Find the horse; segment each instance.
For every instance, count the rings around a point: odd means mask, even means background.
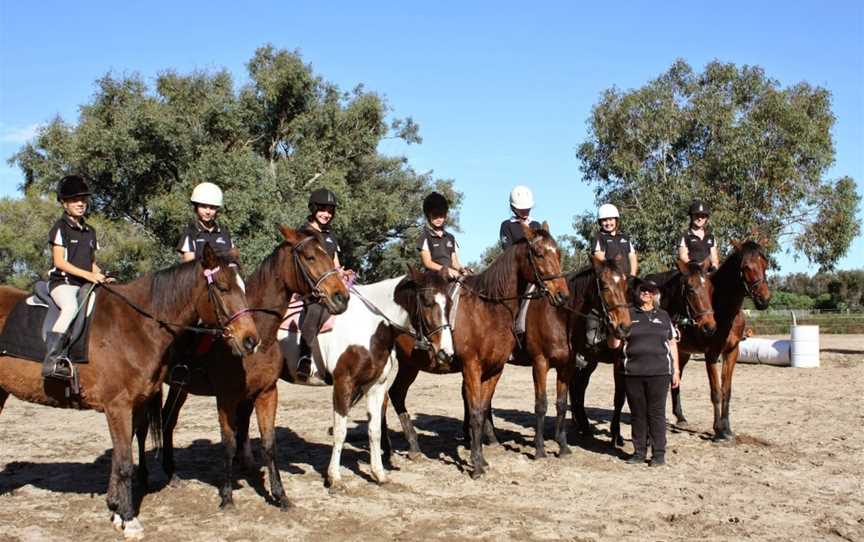
[[[422,345],[434,358],[449,359],[453,354],[453,340],[447,318],[450,303],[447,293],[449,285],[443,273],[430,271],[420,272],[409,267],[408,275],[365,285],[354,285],[347,311],[335,319],[332,331],[317,335],[325,372],[333,387],[333,445],[326,478],[332,492],[344,488],[340,472],[341,454],[347,434],[347,417],[351,408],[365,396],[367,413],[371,471],[373,479],[380,484],[386,483],[388,478],[383,465],[381,443],[383,413],[386,408],[385,397],[396,373],[397,363],[394,347],[396,338],[403,335]],[[298,335],[279,334],[286,353],[296,350]],[[296,368],[286,363],[285,380],[297,383]],[[325,384],[317,381],[311,385]]]
[[[711,277],[713,288],[712,304],[717,327],[714,335],[708,336],[693,328],[685,328],[678,346],[680,370],[682,374],[691,354],[704,352],[714,416],[713,428],[715,441],[728,441],[734,438],[729,419],[731,398],[732,378],[739,352],[739,342],[745,338],[745,319],[741,308],[745,297],[750,296],[758,310],[764,310],[770,303],[771,293],[766,280],[767,258],[759,242],[750,240],[742,243],[733,243],[733,250]],[[687,421],[683,413],[679,388],[672,389],[672,404],[677,426],[686,427]],[[722,356],[722,368],[719,361]]]
[[[210,351],[202,356],[203,371],[186,371],[186,382],[181,385],[169,383],[169,392],[163,408],[163,469],[170,478],[174,476],[173,436],[180,410],[189,394],[215,396],[224,455],[224,477],[220,492],[220,509],[233,507],[233,477],[232,466],[239,446],[246,467],[251,467],[254,463],[248,437],[249,420],[254,407],[257,418],[265,462],[269,476],[272,502],[284,510],[292,506],[285,493],[276,461],[275,420],[278,401],[277,383],[282,373],[284,362],[277,340],[277,331],[294,292],[324,304],[332,314],[341,314],[348,306],[349,293],[318,237],[280,226],[283,239],[246,282],[247,298],[253,307],[268,307],[265,309],[251,308],[261,339],[261,345],[257,352],[239,359],[224,343],[214,343]]]
[[[236,273],[227,260],[219,259],[208,244],[200,261],[188,262],[146,275],[126,284],[98,287],[89,336],[89,363],[77,365],[80,393],[77,397],[66,397],[67,384],[63,381],[42,379],[40,364],[6,355],[0,356],[0,411],[10,394],[24,401],[55,407],[92,409],[105,413],[113,445],[110,479],[106,498],[113,526],[128,538],[141,538],[144,529],[134,512],[132,477],[134,469],[131,443],[133,430],[146,424],[150,399],[159,391],[167,371],[165,354],[180,329],[190,326],[200,319],[206,325],[219,326],[227,343],[236,354],[251,353],[260,342]],[[0,325],[4,325],[12,308],[29,294],[15,288],[2,286],[0,290]]]
[[[677,269],[664,273],[649,275],[645,278],[652,280],[658,284],[660,291],[660,306],[669,313],[672,320],[676,322],[688,322],[701,336],[710,337],[715,333],[717,327],[712,306],[713,285],[707,273],[709,264],[707,260],[701,264],[687,264],[679,263]],[[574,418],[579,434],[591,434],[591,428],[584,406],[585,392],[591,376],[599,362],[612,363],[615,387],[613,402],[614,410],[610,425],[611,443],[613,447],[623,444],[620,429],[621,414],[625,400],[623,373],[620,363],[620,352],[602,348],[590,354],[588,366],[578,371],[572,381],[570,391]]]
[[[571,298],[567,306],[555,307],[547,300],[532,300],[528,308],[524,341],[524,347],[510,363],[532,366],[534,386],[536,423],[534,444],[536,459],[545,458],[544,425],[547,407],[546,388],[547,374],[551,366],[556,369],[556,418],[554,435],[559,447],[559,456],[571,454],[568,444],[565,419],[567,410],[567,396],[571,380],[577,368],[574,354],[585,351],[585,316],[593,310],[602,315],[608,332],[621,339],[625,339],[629,334],[631,325],[629,307],[627,300],[627,281],[615,260],[594,261],[592,266],[566,276]],[[492,420],[490,408],[487,419]]]
[[[485,415],[504,367],[516,344],[516,339],[513,328],[516,312],[529,284],[535,284],[540,295],[547,296],[553,305],[562,306],[570,292],[560,269],[560,252],[546,222],[537,231],[523,225],[524,238],[506,250],[482,273],[462,279],[457,307],[450,312],[455,352],[455,358],[444,364],[434,362],[429,356],[412,355],[413,348],[412,341],[407,337],[397,341],[398,370],[389,394],[411,448],[410,459],[419,457],[416,431],[405,406],[406,393],[421,369],[427,372],[444,373],[461,371],[463,376],[463,394],[470,413],[471,477],[476,479],[483,475],[488,464],[482,454],[482,437]],[[389,454],[393,449],[385,438],[385,451]],[[381,420],[386,432],[386,419]]]

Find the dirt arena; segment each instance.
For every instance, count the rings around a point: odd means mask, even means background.
[[[467,451],[455,442],[461,431],[460,377],[421,375],[408,398],[426,457],[414,463],[399,453],[388,485],[378,486],[370,482],[364,412],[357,407],[342,463],[347,490],[331,496],[322,479],[329,459],[330,389],[299,387],[281,383],[278,438],[280,467],[294,508],[284,513],[264,502],[264,473],[239,474],[233,512],[218,511],[221,452],[213,398],[191,398],[182,414],[176,437],[179,482],[169,486],[153,453],[148,454],[153,491],[143,498],[140,517],[148,540],[208,541],[281,540],[695,540],[864,540],[864,405],[864,336],[822,336],[822,367],[810,370],[743,364],[736,369],[731,424],[739,439],[735,445],[712,443],[708,436],[712,421],[703,363],[692,362],[685,373],[683,395],[691,430],[669,434],[669,468],[629,467],[607,446],[613,380],[609,366],[598,369],[588,395],[589,413],[599,432],[595,440],[576,440],[573,455],[559,460],[555,442],[546,440],[550,459],[533,460],[533,398],[530,369],[507,367],[493,402],[502,445],[485,450],[491,468],[484,480],[472,481],[466,473]],[[109,473],[110,441],[103,415],[91,412],[71,412],[35,406],[10,398],[0,420],[0,542],[47,540],[103,541],[121,538],[112,531],[104,498]],[[393,444],[400,451],[406,447],[393,410],[389,414]],[[625,413],[624,435],[629,437],[629,421]],[[633,451],[629,439],[622,451]],[[547,418],[547,439],[553,421]]]

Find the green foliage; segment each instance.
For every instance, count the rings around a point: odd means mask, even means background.
[[[803,303],[802,297],[810,300],[810,306],[787,305],[791,308],[846,309],[859,310],[864,307],[864,269],[834,272],[820,273],[811,276],[804,273],[796,273],[780,277],[774,277],[770,278],[771,288],[775,292],[771,302],[772,307],[787,307],[784,297],[777,299],[777,293],[796,297]]]
[[[616,203],[622,213],[622,229],[633,236],[646,271],[665,269],[674,261],[677,237],[687,224],[687,206],[692,199],[703,199],[713,210],[711,222],[720,243],[756,237],[765,241],[769,251],[796,250],[824,269],[830,269],[846,252],[860,228],[854,216],[861,200],[848,176],[835,182],[822,177],[833,162],[834,149],[830,132],[835,120],[830,107],[830,91],[803,82],[783,89],[760,68],[712,61],[700,75],[680,59],[664,74],[638,89],[624,92],[614,88],[605,91],[589,117],[589,136],[577,151],[585,181],[595,186],[596,201]],[[574,226],[584,237],[594,228],[594,214],[577,215]]]
[[[257,265],[280,240],[277,224],[300,225],[309,213],[306,204],[310,190],[326,185],[338,195],[339,207],[334,226],[343,249],[342,263],[359,271],[365,281],[404,272],[403,262],[417,258],[409,248],[421,219],[421,198],[435,187],[449,195],[456,210],[460,199],[451,182],[413,171],[404,158],[381,156],[376,149],[383,138],[400,138],[409,143],[420,143],[419,128],[410,118],[387,121],[390,110],[382,97],[359,86],[347,93],[322,79],[298,54],[266,46],[259,48],[247,65],[249,82],[236,90],[229,72],[179,74],[171,70],[159,73],[152,91],[139,75],[100,78],[93,100],[83,106],[76,126],[57,118],[41,130],[34,142],[24,146],[11,160],[25,172],[25,187],[41,194],[52,194],[58,180],[68,172],[82,173],[93,182],[95,213],[114,223],[137,226],[132,233],[142,248],[152,239],[148,252],[141,255],[146,265],[160,266],[177,260],[174,249],[181,230],[193,217],[188,198],[194,185],[205,180],[218,184],[225,192],[225,206],[218,218],[232,230],[247,269]]]
[[[773,308],[806,309],[810,309],[814,308],[815,304],[814,300],[810,297],[805,295],[782,291],[772,291],[771,306]]]

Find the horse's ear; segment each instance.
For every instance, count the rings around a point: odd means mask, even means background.
[[[705,258],[699,266],[703,274],[707,274],[712,264],[710,258]]]
[[[535,232],[527,225],[523,222],[519,222],[522,229],[525,238],[530,241],[531,240],[535,237]]]
[[[544,221],[541,226],[541,229],[547,232],[548,234],[549,230],[549,227],[548,222],[544,220]]]
[[[209,242],[205,242],[203,253],[202,263],[205,269],[213,269],[219,266],[219,260]]]
[[[742,243],[741,242],[736,240],[732,240],[731,243],[735,251],[739,251],[741,247]]]
[[[421,277],[422,279],[422,273],[415,269],[410,263],[405,263],[408,271],[407,276],[410,280],[414,282],[418,282]]]
[[[240,264],[240,252],[236,247],[232,247],[226,254],[226,258],[232,263]]]
[[[297,244],[300,240],[301,236],[299,232],[284,225],[279,225],[279,229],[283,237],[289,244],[293,245]]]
[[[680,259],[676,259],[676,266],[677,268],[682,274],[687,275],[690,273],[689,264],[684,262]]]

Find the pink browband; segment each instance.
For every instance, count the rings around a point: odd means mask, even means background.
[[[212,284],[213,282],[213,275],[220,271],[220,267],[218,266],[212,269],[204,269],[203,272],[207,280],[208,285]]]

